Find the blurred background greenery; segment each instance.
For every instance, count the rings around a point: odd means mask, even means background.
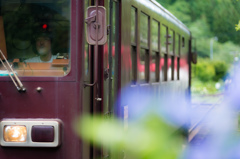
[[[193,0],[157,0],[160,4],[166,8],[174,15],[184,23],[191,31],[193,35],[196,38],[197,42],[198,65],[193,66],[192,73],[193,77],[192,86],[192,94],[212,94],[217,93],[222,91],[224,87],[224,83],[228,75],[232,73],[234,69],[234,65],[237,61],[240,53],[239,48],[240,50],[239,42],[240,32],[235,31],[235,24],[237,24],[239,20],[240,10],[240,3],[235,0],[203,0],[199,1]],[[212,57],[211,54],[211,46],[212,48]]]

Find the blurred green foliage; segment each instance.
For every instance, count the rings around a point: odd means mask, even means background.
[[[198,79],[199,78],[194,78],[193,77],[192,82],[193,80],[191,88],[192,97],[192,101],[195,101],[196,99],[200,95],[208,95],[212,94],[221,93],[222,89],[221,87],[220,90],[215,87],[216,84],[216,82],[212,81],[204,82]],[[221,80],[217,82],[218,84],[219,83],[222,88],[224,84]],[[200,98],[201,100],[205,100],[201,97]],[[212,98],[211,96],[210,98]],[[209,99],[208,101],[210,101]],[[214,103],[213,101],[212,103]]]
[[[125,157],[132,159],[159,159],[163,158],[168,159],[176,159],[181,152],[184,141],[183,137],[179,134],[175,132],[176,128],[165,123],[158,115],[154,114],[150,114],[142,120],[137,122],[132,122],[128,121],[128,123],[124,125],[124,123],[116,119],[106,119],[100,116],[85,116],[79,119],[75,124],[76,132],[85,140],[90,141],[95,144],[109,150],[114,153],[120,152],[124,151]]]
[[[198,61],[198,63],[196,65],[192,64],[192,83],[191,90],[193,94],[212,94],[223,91],[224,84],[224,80],[226,77],[229,71],[229,65],[224,61],[212,61],[206,58],[204,59],[200,58]],[[220,86],[221,87],[217,89],[216,87],[216,84],[217,82]]]
[[[165,7],[186,25],[193,32],[193,37],[197,38],[197,52],[200,57],[210,57],[210,40],[217,36],[218,41],[214,41],[213,45],[214,59],[227,61],[225,62],[229,63],[233,63],[233,52],[238,52],[239,48],[239,42],[240,32],[236,32],[235,27],[239,20],[240,10],[240,3],[235,0],[203,0],[199,1],[193,0],[156,0]]]
[[[223,61],[212,61],[208,59],[199,59],[197,64],[196,65],[192,65],[192,77],[197,78],[203,82],[215,81],[216,82],[224,78],[226,75],[228,71],[228,65]]]
[[[214,61],[213,64],[215,72],[215,76],[213,78],[214,81],[218,81],[222,79],[226,76],[228,69],[228,67],[225,62],[221,61]]]
[[[202,81],[206,82],[212,80],[215,75],[215,71],[214,66],[209,64],[210,63],[204,62],[200,62],[195,66],[196,68],[196,72],[195,76],[199,78]]]

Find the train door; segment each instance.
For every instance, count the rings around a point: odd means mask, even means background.
[[[117,101],[117,93],[120,86],[120,82],[119,77],[120,79],[119,70],[119,61],[120,57],[119,50],[120,42],[119,44],[120,34],[120,19],[121,19],[119,7],[120,7],[120,2],[116,0],[105,0],[105,7],[107,8],[108,28],[108,41],[106,45],[104,47],[104,78],[103,82],[104,88],[104,95],[103,102],[104,100],[103,107],[103,112],[104,118],[110,119],[111,118],[119,115],[118,105],[116,101]],[[104,149],[103,150],[103,157],[106,158],[119,158],[119,154],[114,154],[108,150]]]
[[[119,23],[118,21],[120,17],[119,14],[119,2],[115,0],[105,0],[101,1],[85,0],[85,14],[88,6],[96,6],[96,2],[100,6],[104,6],[106,10],[106,17],[107,23],[106,30],[108,31],[107,42],[103,45],[99,45],[97,51],[97,57],[95,52],[96,50],[94,45],[90,45],[86,40],[85,44],[84,55],[84,83],[83,106],[83,113],[86,114],[93,115],[100,114],[104,117],[108,118],[112,116],[114,111],[114,101],[117,95],[118,83],[117,79],[118,75],[117,67],[118,63],[118,51],[119,47],[115,45],[120,41],[118,41],[119,33],[115,34],[119,31]],[[83,148],[83,158],[98,158],[102,157],[107,158],[110,156],[110,152],[108,150],[100,149],[91,144],[85,142]],[[86,23],[85,31],[88,27]],[[95,84],[91,86],[87,84]]]
[[[119,114],[117,110],[117,102],[116,104],[117,96],[117,92],[120,86],[120,80],[117,80],[121,78],[120,77],[119,71],[120,57],[119,50],[121,45],[119,40],[120,38],[120,22],[121,18],[120,13],[120,2],[116,0],[104,0],[107,1],[108,15],[108,24],[109,24],[108,28],[109,32],[108,39],[107,47],[108,53],[108,58],[103,58],[109,60],[105,60],[106,64],[107,64],[106,68],[108,69],[108,76],[107,80],[108,90],[108,95],[104,96],[108,97],[107,102],[107,107],[105,111],[105,114],[107,114],[111,116],[113,115],[117,115],[118,116]]]

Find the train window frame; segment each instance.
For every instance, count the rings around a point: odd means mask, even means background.
[[[140,26],[144,26],[145,25],[140,25],[139,38],[140,36],[140,46],[139,55],[138,76],[138,82],[141,84],[145,84],[149,82],[150,81],[149,78],[150,72],[149,74],[150,58],[150,39],[151,30],[150,27],[150,16],[144,12],[142,10],[140,13],[140,24],[143,19],[144,19],[143,17],[147,18],[145,19],[147,23],[147,29],[146,33],[147,33],[146,43],[142,43],[142,38],[143,32],[141,31],[146,30]],[[143,72],[144,70],[144,75],[142,76],[140,71],[142,71],[141,65],[142,64],[140,63],[144,61],[144,67]],[[144,57],[146,58],[140,58],[143,56],[143,52],[145,54]],[[141,60],[142,59],[143,59],[145,60]]]
[[[131,83],[135,85],[136,85],[137,81],[137,39],[138,31],[137,27],[138,21],[138,9],[136,7],[132,6],[131,7],[131,20],[130,19],[131,23],[131,54],[130,57],[131,55],[130,74]],[[134,35],[132,35],[132,29],[136,29],[134,31]],[[132,22],[133,18],[134,20],[134,22]],[[132,37],[132,36],[134,36],[133,40]],[[132,26],[133,24],[134,26],[133,28]]]
[[[35,47],[35,44],[31,44],[30,48],[18,48],[22,52],[28,52],[23,54],[18,57],[19,53],[9,53],[14,52],[13,48],[12,51],[7,50],[10,55],[8,61],[13,64],[15,73],[20,77],[22,81],[33,81],[31,80],[38,81],[52,81],[52,80],[56,81],[56,78],[63,81],[74,81],[76,77],[71,74],[73,66],[76,62],[74,57],[74,53],[71,53],[72,47],[71,41],[73,40],[72,33],[75,28],[71,24],[74,14],[71,8],[74,2],[69,0],[66,5],[67,10],[58,14],[66,18],[61,20],[65,20],[67,25],[66,26],[66,31],[68,38],[66,39],[63,47],[67,45],[66,52],[60,52],[62,56],[58,56],[58,51],[53,52],[51,56],[55,58],[52,62],[32,61],[34,62],[30,62],[24,60],[30,59],[37,60],[35,55],[30,50]],[[42,29],[48,29],[49,26],[53,25],[54,21],[44,23],[43,21],[39,26]],[[58,33],[51,33],[54,35],[58,35],[54,37],[54,41],[58,41],[56,39],[64,39],[62,34]],[[25,29],[26,31],[31,30],[35,31],[38,23],[34,21],[34,25],[31,26],[32,28]],[[1,76],[0,81],[9,81],[9,76]],[[28,37],[32,39],[36,39],[37,34],[34,35],[32,31]],[[31,5],[40,5],[41,3],[37,4],[33,3],[26,3],[26,7],[31,7]],[[24,11],[22,12],[26,14],[38,16],[37,12],[34,14],[30,11],[26,13]],[[4,28],[4,32],[12,32],[11,28]],[[65,57],[66,54],[67,60],[57,60],[60,58]],[[59,67],[60,71],[53,69],[53,67]],[[12,10],[8,12],[14,14],[15,10]],[[19,21],[12,21],[12,23],[16,23]],[[54,44],[51,41],[51,48]],[[2,13],[2,15],[7,16],[7,14]],[[11,36],[10,34],[8,35],[5,33],[5,36]],[[24,49],[29,49],[29,51],[24,51]],[[66,17],[64,13],[68,13]],[[27,26],[31,24],[25,23]],[[21,39],[17,40],[21,43]],[[86,5],[83,5],[83,9],[84,7]],[[51,31],[51,27],[49,30]],[[62,38],[58,37],[62,36]],[[12,47],[8,47],[8,49],[10,48]],[[6,4],[1,4],[4,5]],[[46,6],[41,6],[44,7]],[[11,44],[6,44],[9,45]],[[66,70],[65,68],[66,65]]]

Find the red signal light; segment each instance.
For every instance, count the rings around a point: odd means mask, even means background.
[[[48,28],[47,27],[47,24],[43,24],[42,27],[44,29]]]

